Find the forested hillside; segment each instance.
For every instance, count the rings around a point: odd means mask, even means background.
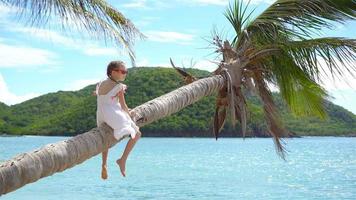
[[[44,95],[10,107],[0,102],[0,133],[13,134],[56,135],[73,135],[83,133],[96,126],[95,114],[96,108],[96,97],[91,95],[96,85],[90,85],[78,91],[71,92],[65,91],[61,91]],[[205,98],[200,101],[173,115],[141,128],[144,136],[163,136],[212,137],[212,121],[214,113],[214,107],[215,97],[211,96]],[[128,89],[126,95],[126,100],[129,107],[132,108],[152,99],[175,89],[183,85],[182,79],[174,69],[169,68],[151,67],[129,68],[129,74],[124,83],[128,85]],[[297,118],[290,114],[288,110],[278,94],[274,94],[275,98],[281,112],[282,118],[286,126],[294,133],[298,135],[351,135],[356,133],[356,116],[350,112],[329,102],[325,104],[329,117],[328,119],[324,121],[313,117],[301,118]],[[257,98],[251,95],[248,102],[249,109],[252,111],[249,115],[248,134],[252,136],[265,136],[266,125],[263,118],[263,111]],[[223,131],[222,136],[240,136],[240,131],[239,127],[232,129],[228,122]],[[209,76],[208,72],[195,69],[188,69],[191,73],[198,77]]]

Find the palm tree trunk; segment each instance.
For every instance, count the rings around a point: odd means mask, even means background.
[[[105,124],[101,127],[95,128],[85,133],[57,143],[49,144],[31,152],[19,154],[10,160],[0,164],[0,195],[8,193],[17,189],[29,183],[35,182],[39,179],[65,170],[83,162],[88,159],[100,153],[108,147],[110,148],[119,142],[114,138],[110,127]],[[222,75],[217,75],[207,78],[201,79],[190,84],[177,89],[160,97],[156,98],[133,109],[136,114],[134,118],[138,126],[143,126],[159,119],[170,115],[197,101],[203,97],[208,96],[216,92],[223,87],[225,80]]]

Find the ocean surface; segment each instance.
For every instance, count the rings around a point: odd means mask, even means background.
[[[201,200],[222,199],[226,200],[239,199],[318,199],[322,200],[331,199],[356,199],[356,138],[328,137],[307,137],[286,140],[288,153],[286,162],[279,158],[275,152],[273,141],[269,138],[231,139],[220,139],[216,141],[212,138],[141,138],[127,161],[126,178],[122,178],[115,161],[122,153],[126,140],[121,142],[110,150],[108,163],[109,179],[105,181],[100,179],[101,161],[100,155],[94,157],[77,166],[25,186],[11,193],[1,196],[0,200],[66,200],[83,199],[87,200],[116,199],[183,199],[197,199]],[[20,153],[30,151],[48,143],[52,143],[68,138],[62,137],[22,136],[24,137],[0,137],[0,161],[7,160]]]

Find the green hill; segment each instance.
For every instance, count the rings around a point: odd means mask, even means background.
[[[67,92],[61,91],[44,95],[10,107],[0,102],[0,133],[13,134],[58,135],[73,135],[85,132],[96,126],[95,111],[96,113],[96,97],[91,95],[96,85],[90,85],[78,91],[72,92]],[[144,136],[184,136],[191,137],[195,136],[204,137],[212,137],[212,121],[214,113],[214,107],[215,97],[204,97],[200,102],[193,104],[173,115],[141,128]],[[152,99],[168,92],[183,85],[183,81],[176,71],[170,68],[149,67],[129,68],[129,75],[125,82],[128,86],[126,100],[129,107],[132,108]],[[279,95],[275,94],[276,101],[281,110],[282,117],[287,128],[298,135],[350,135],[356,133],[356,116],[350,112],[329,102],[325,104],[329,117],[327,120],[323,121],[313,117],[301,118],[297,118],[291,115],[282,101]],[[263,112],[258,99],[250,96],[248,104],[250,110],[252,111],[249,116],[248,133],[254,136],[265,136],[266,124],[263,118]],[[223,131],[222,136],[241,136],[239,127],[233,129],[228,122]],[[209,73],[205,71],[194,69],[188,69],[191,73],[199,77],[207,76]]]

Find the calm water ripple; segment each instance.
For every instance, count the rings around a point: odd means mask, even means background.
[[[336,199],[356,199],[356,138],[316,137],[291,139],[287,141],[288,156],[286,161],[281,160],[275,153],[272,140],[267,138],[239,139],[220,139],[216,141],[212,138],[205,139],[191,138],[143,138],[137,145],[127,163],[127,178],[121,178],[118,167],[114,163],[123,150],[125,141],[112,148],[109,153],[109,178],[106,182],[100,179],[101,156],[96,156],[73,168],[28,185],[9,194],[1,196],[0,200],[12,200],[33,199],[40,200],[49,199],[53,200],[72,199],[168,199],[197,199],[201,200],[222,199]],[[26,137],[0,137],[0,162],[9,159],[17,154],[35,149],[47,144],[66,139],[65,137],[24,136]]]

